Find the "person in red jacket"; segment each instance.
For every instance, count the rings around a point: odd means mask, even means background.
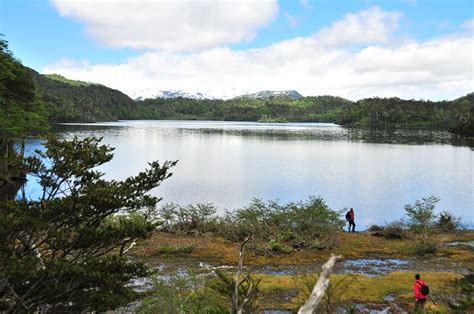
[[[345,217],[349,224],[348,231],[351,232],[351,231],[354,232],[355,230],[355,214],[353,208],[352,208],[347,212]],[[351,229],[352,226],[352,231]]]
[[[427,299],[428,295],[424,295],[421,290],[422,290],[422,286],[425,286],[426,284],[421,278],[420,274],[416,274],[415,277],[414,287],[415,305],[415,311],[423,309]]]

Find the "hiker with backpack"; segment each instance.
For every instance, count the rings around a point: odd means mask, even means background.
[[[351,225],[352,227],[352,232],[355,232],[355,214],[353,208],[351,208],[347,213],[345,217],[349,224],[348,228],[348,232],[351,232]]]
[[[422,280],[420,275],[416,273],[415,278],[414,286],[415,306],[415,312],[419,310],[423,310],[424,306],[429,295],[429,289],[425,282]]]

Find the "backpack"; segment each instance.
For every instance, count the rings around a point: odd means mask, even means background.
[[[345,218],[347,221],[350,219],[350,212],[347,212]]]
[[[421,284],[420,287],[420,293],[424,296],[428,296],[429,294],[429,287],[425,284]]]

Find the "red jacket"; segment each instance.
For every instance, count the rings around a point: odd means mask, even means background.
[[[423,295],[420,290],[422,285],[425,285],[425,283],[423,280],[419,279],[415,281],[414,286],[414,295],[416,300],[425,299],[428,297],[424,295]]]

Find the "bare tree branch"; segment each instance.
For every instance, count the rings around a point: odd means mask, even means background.
[[[317,307],[324,295],[326,290],[328,287],[330,282],[329,277],[335,264],[338,260],[342,258],[342,256],[337,256],[331,253],[331,256],[327,262],[322,266],[322,271],[318,280],[314,287],[312,292],[302,307],[299,309],[298,314],[310,314],[315,313]]]
[[[233,285],[232,304],[232,312],[234,313],[238,313],[242,311],[240,307],[239,306],[239,287],[241,284],[240,278],[243,270],[244,254],[244,248],[246,244],[250,239],[252,235],[248,235],[243,241],[240,246],[239,255],[239,264],[237,272],[235,276]]]

